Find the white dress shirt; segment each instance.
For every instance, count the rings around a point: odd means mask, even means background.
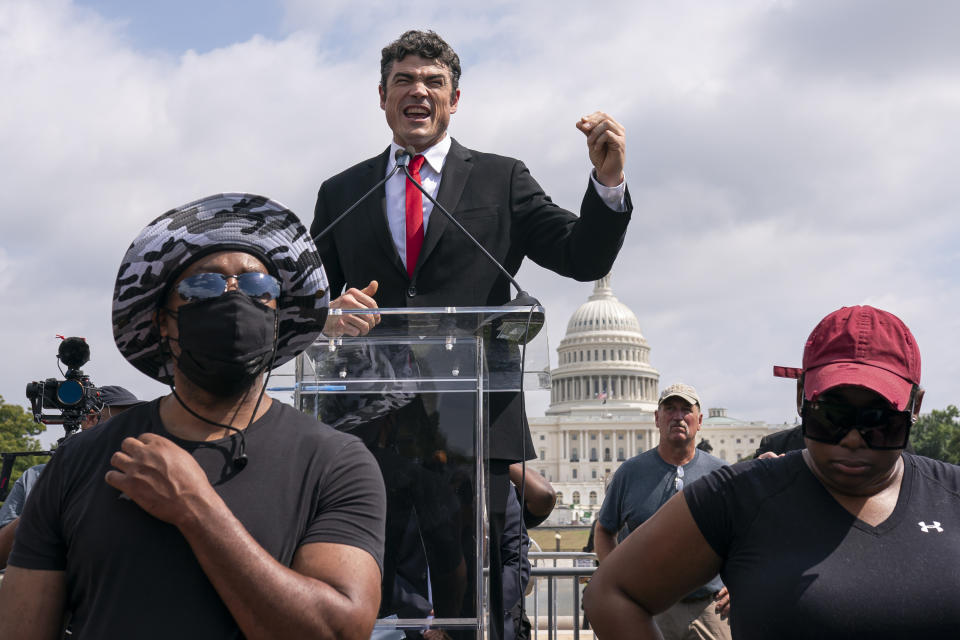
[[[402,171],[389,179],[385,185],[386,212],[390,233],[401,260],[406,265],[406,179]],[[420,170],[421,184],[432,197],[436,198],[438,191],[443,167],[451,146],[452,138],[446,134],[443,139],[420,154],[424,156],[425,160]],[[622,212],[626,211],[625,195],[625,181],[614,187],[608,187],[598,182],[591,169],[590,179],[603,202],[614,211]],[[403,148],[391,141],[386,170],[387,175],[396,165],[396,152]],[[423,201],[423,227],[425,236],[430,217],[434,204],[424,196]]]

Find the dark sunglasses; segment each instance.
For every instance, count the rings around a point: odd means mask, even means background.
[[[183,279],[177,286],[177,292],[184,301],[190,302],[215,298],[224,294],[227,290],[229,279],[236,279],[238,291],[265,303],[279,298],[281,291],[279,280],[271,275],[257,272],[249,272],[227,276],[219,273],[199,273]]]
[[[837,445],[851,429],[856,429],[868,447],[872,449],[902,449],[906,447],[913,422],[913,410],[899,411],[886,407],[871,408],[855,407],[848,404],[817,400],[813,402],[804,401],[801,412],[803,435],[812,440]]]

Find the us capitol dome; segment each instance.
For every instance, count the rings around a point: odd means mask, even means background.
[[[641,331],[636,315],[616,298],[611,287],[611,274],[595,282],[592,296],[570,317],[565,335],[558,348],[558,365],[551,373],[551,403],[546,415],[568,415],[585,412],[596,413],[598,405],[605,405],[608,411],[627,412],[651,412],[656,409],[658,390],[659,372],[650,365],[650,348]]]

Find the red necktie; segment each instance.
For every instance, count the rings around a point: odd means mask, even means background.
[[[405,205],[406,217],[406,264],[408,276],[412,278],[424,238],[422,193],[407,180]],[[424,161],[424,156],[416,155],[409,164],[409,168],[412,178],[421,185],[420,169]]]

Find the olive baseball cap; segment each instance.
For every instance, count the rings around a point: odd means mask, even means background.
[[[658,406],[664,402],[667,398],[675,396],[683,399],[692,404],[701,405],[700,399],[695,388],[689,385],[681,383],[675,383],[665,388],[660,394],[658,402]]]

